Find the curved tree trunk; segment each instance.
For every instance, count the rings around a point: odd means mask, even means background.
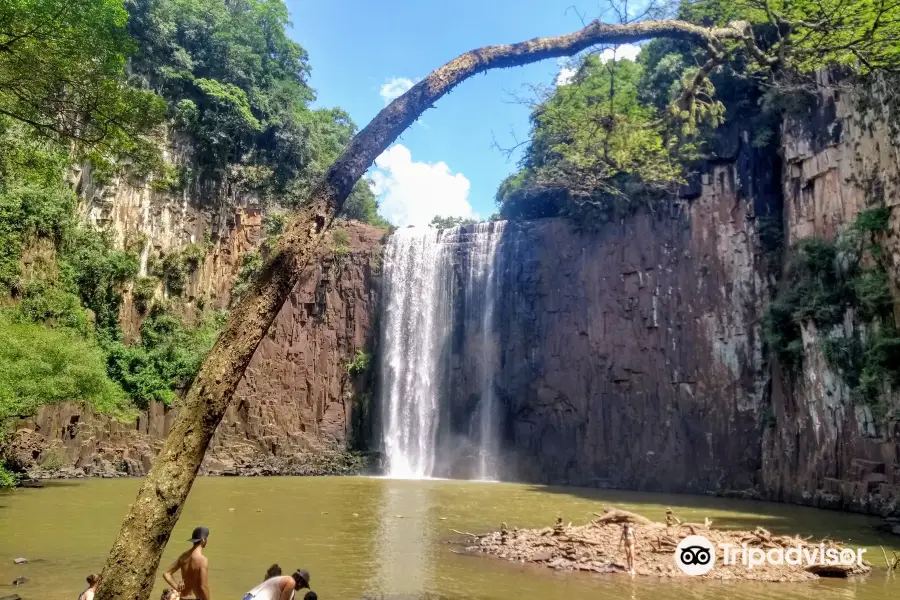
[[[160,558],[186,499],[212,437],[253,354],[322,239],[324,232],[352,189],[375,159],[428,108],[462,81],[478,73],[497,68],[518,66],[548,58],[570,56],[599,43],[619,44],[659,37],[684,39],[709,48],[721,47],[720,39],[745,40],[746,25],[742,23],[723,28],[708,29],[680,21],[652,21],[622,25],[607,25],[595,21],[580,31],[562,36],[536,39],[512,45],[490,46],[467,52],[439,68],[383,109],[354,139],[316,187],[307,202],[283,234],[275,252],[244,297],[230,315],[227,326],[204,363],[184,400],[167,440],[131,506],[103,570],[97,600],[147,600],[153,586]]]

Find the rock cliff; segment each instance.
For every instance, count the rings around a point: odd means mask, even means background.
[[[494,394],[502,400],[506,477],[538,482],[741,495],[873,513],[891,513],[900,509],[900,397],[885,384],[880,415],[851,396],[849,385],[822,355],[823,334],[811,324],[803,327],[803,369],[791,376],[766,349],[760,323],[798,239],[813,237],[832,239],[850,226],[861,211],[878,206],[892,210],[888,230],[879,240],[896,306],[900,264],[898,196],[900,161],[896,108],[878,100],[877,90],[852,90],[822,74],[822,92],[810,114],[785,122],[778,156],[751,148],[749,132],[734,130],[723,134],[725,151],[673,202],[655,214],[640,213],[588,233],[561,219],[507,225],[499,253],[500,292]],[[480,393],[473,374],[484,357],[465,353],[465,342],[454,345],[453,433],[463,437]],[[766,247],[773,218],[784,232],[784,255]],[[835,335],[849,335],[862,326],[850,309]],[[476,331],[479,323],[462,323],[463,330]]]
[[[656,214],[641,214],[593,232],[579,231],[568,221],[556,219],[507,225],[498,255],[500,288],[498,346],[494,392],[503,407],[506,476],[537,482],[657,490],[701,491],[723,487],[749,488],[759,481],[763,416],[768,397],[769,379],[758,318],[768,297],[754,225],[752,196],[742,195],[735,163],[713,167],[692,194]],[[467,388],[466,370],[474,372],[484,357],[455,352],[451,362],[457,371],[455,421],[462,423],[478,402],[478,388]],[[480,324],[463,324],[465,329],[477,329]]]
[[[353,467],[347,453],[355,387],[345,368],[358,349],[371,348],[381,264],[381,245],[385,231],[365,224],[348,222],[334,225],[348,234],[340,249],[324,245],[319,256],[291,294],[253,358],[204,463],[204,472],[230,474],[341,472]],[[209,307],[226,308],[244,256],[263,243],[263,212],[258,198],[235,187],[175,192],[153,186],[153,181],[126,179],[98,182],[88,165],[74,172],[73,183],[80,194],[82,217],[94,224],[113,231],[118,244],[137,243],[141,250],[141,274],[147,274],[151,263],[192,244],[203,248],[204,254],[187,274],[183,291],[172,295],[163,278],[153,293],[188,320]],[[45,407],[34,418],[19,423],[11,447],[14,460],[31,471],[66,475],[144,475],[169,430],[176,412],[154,403],[132,424],[118,423],[76,405]],[[136,335],[144,316],[127,290],[120,317],[126,336]],[[179,147],[174,143],[168,158],[177,163]]]
[[[763,454],[763,485],[768,496],[774,499],[865,512],[897,512],[900,508],[900,394],[888,388],[883,394],[884,416],[876,419],[869,406],[853,402],[846,382],[830,368],[820,349],[821,333],[811,326],[803,330],[804,368],[799,377],[789,382],[776,365],[773,374],[773,426],[766,431]],[[878,90],[852,90],[822,74],[820,99],[812,118],[786,123],[782,153],[784,164],[785,231],[789,242],[811,236],[830,239],[847,228],[861,211],[878,205],[892,209],[887,233],[879,241],[886,260],[896,319],[900,298],[897,292],[900,279],[900,212],[896,207],[900,199],[900,142],[897,107],[879,100]],[[860,323],[848,312],[838,334],[848,334]]]

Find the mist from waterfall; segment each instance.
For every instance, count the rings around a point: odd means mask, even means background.
[[[448,414],[447,403],[452,401],[451,339],[455,325],[475,327],[472,331],[460,331],[463,347],[457,350],[472,359],[478,401],[465,432],[452,432],[456,436],[464,434],[476,453],[471,475],[478,479],[493,480],[498,478],[499,420],[493,381],[498,349],[496,342],[497,250],[503,234],[504,222],[492,222],[441,230],[429,228],[403,228],[392,235],[385,250],[383,288],[384,308],[379,370],[382,438],[386,475],[398,478],[425,478],[446,475],[459,444],[439,445],[439,432]]]

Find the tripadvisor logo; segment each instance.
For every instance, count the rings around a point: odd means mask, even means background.
[[[675,563],[686,575],[697,576],[705,574],[713,568],[715,561],[715,549],[712,544],[707,538],[697,535],[690,535],[681,540],[675,551]]]
[[[854,565],[862,565],[864,548],[854,550],[848,549],[825,548],[823,543],[817,547],[799,546],[784,548],[765,549],[721,542],[718,547],[722,555],[722,564],[726,566],[740,564],[750,569],[764,564],[773,565]],[[706,574],[715,566],[716,548],[705,536],[691,535],[681,540],[674,553],[675,563],[686,575],[696,576]]]

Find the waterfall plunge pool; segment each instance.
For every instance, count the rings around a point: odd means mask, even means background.
[[[665,598],[796,600],[876,600],[900,596],[900,579],[886,577],[879,547],[900,551],[900,537],[876,534],[871,526],[879,520],[868,517],[779,504],[703,497],[447,480],[401,480],[361,477],[201,478],[196,482],[160,565],[162,570],[184,549],[192,527],[203,524],[211,529],[209,547],[211,593],[217,599],[239,598],[260,581],[269,565],[277,561],[284,569],[309,568],[314,589],[323,600],[374,598],[497,600],[522,597],[580,600],[660,600]],[[552,571],[544,567],[511,563],[495,558],[454,554],[451,530],[484,532],[497,529],[502,521],[519,528],[550,526],[559,514],[576,524],[584,523],[606,503],[661,521],[668,505],[682,518],[699,522],[708,516],[720,528],[747,529],[759,524],[775,533],[828,536],[870,549],[864,557],[878,567],[866,578],[791,584],[664,579]],[[135,498],[140,479],[50,482],[44,489],[24,489],[0,494],[0,596],[16,593],[25,599],[67,600],[82,592],[86,574],[100,570],[130,502]],[[158,599],[165,584],[159,575],[151,599]],[[27,585],[12,587],[11,581],[20,575],[29,578]],[[13,565],[13,557],[28,557],[29,565]]]

